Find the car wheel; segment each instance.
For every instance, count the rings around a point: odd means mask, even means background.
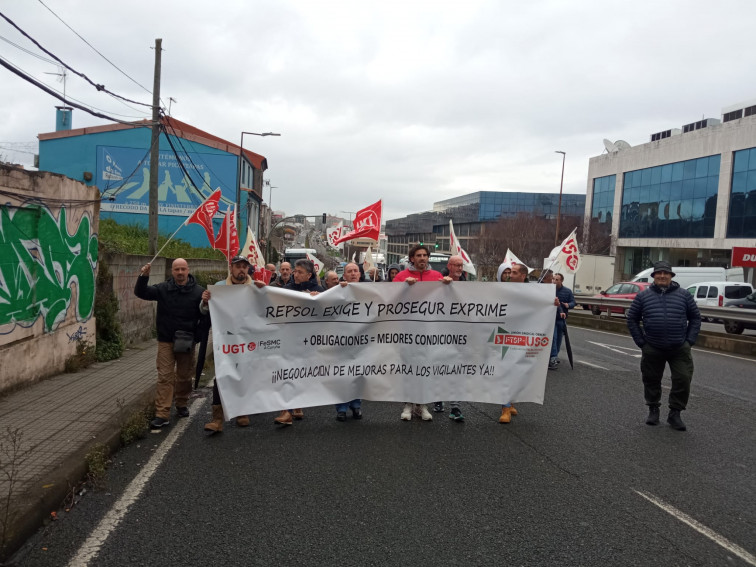
[[[740,322],[732,321],[725,321],[724,326],[726,332],[730,334],[742,334],[744,329],[744,325]]]
[[[596,305],[592,306],[591,305],[591,310],[592,314],[597,316],[601,314],[601,310],[599,306],[594,306]]]

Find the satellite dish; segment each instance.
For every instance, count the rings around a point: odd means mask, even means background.
[[[631,148],[630,144],[623,140],[617,140],[614,144],[618,150],[626,150]]]
[[[603,142],[604,146],[608,153],[613,153],[618,151],[618,147],[608,139],[604,139]]]

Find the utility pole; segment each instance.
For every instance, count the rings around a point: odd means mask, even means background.
[[[161,122],[160,117],[160,88],[162,39],[155,39],[155,61],[153,90],[152,123],[150,159],[148,226],[148,252],[150,256],[156,254],[158,247],[158,207],[159,139]]]

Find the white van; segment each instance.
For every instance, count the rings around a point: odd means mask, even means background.
[[[732,268],[728,269],[719,267],[672,267],[672,271],[676,274],[673,278],[681,287],[686,288],[692,285],[700,282],[709,281],[744,282],[744,277],[743,268]],[[637,274],[631,281],[636,282],[653,282],[652,272],[654,268],[649,268]]]
[[[711,307],[722,307],[727,300],[742,299],[754,292],[750,283],[736,282],[720,282],[701,282],[690,286],[686,289],[693,297],[696,303],[700,307],[704,306]],[[704,320],[714,322],[716,319],[709,317],[704,317]]]

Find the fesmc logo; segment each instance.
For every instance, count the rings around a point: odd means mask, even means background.
[[[548,337],[541,337],[529,335],[519,335],[510,333],[500,326],[490,334],[488,342],[496,346],[501,346],[502,350],[502,360],[510,346],[525,347],[548,347],[550,340]]]

